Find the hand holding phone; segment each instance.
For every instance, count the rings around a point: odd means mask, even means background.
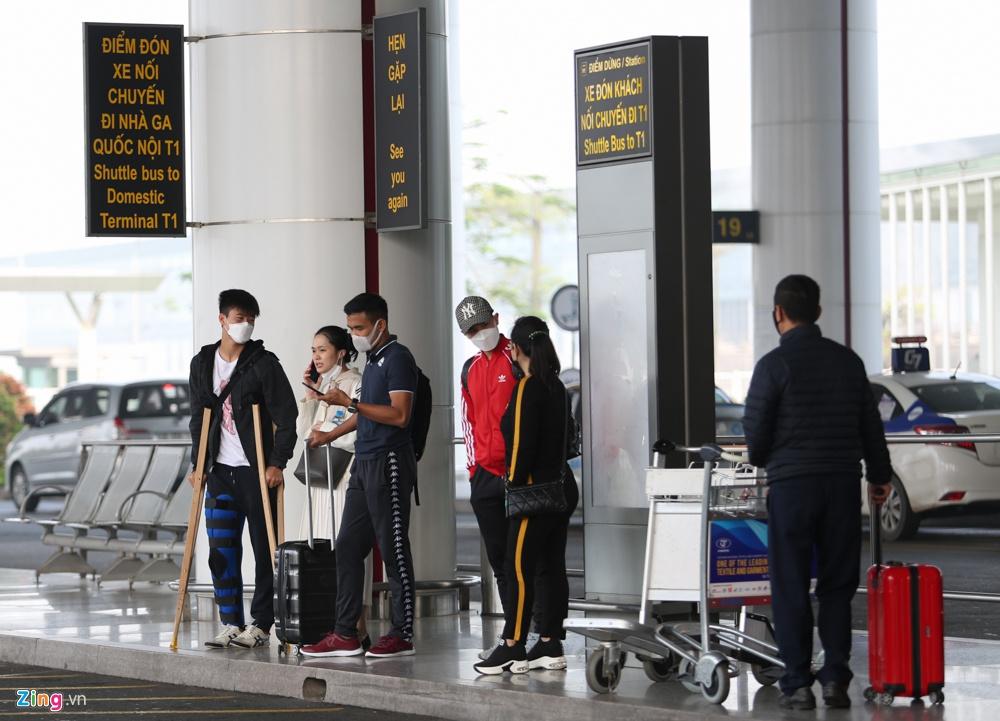
[[[314,362],[310,362],[309,371],[309,377],[310,381],[314,384],[319,380],[320,374],[317,369]]]

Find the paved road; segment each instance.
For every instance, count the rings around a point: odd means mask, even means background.
[[[164,721],[168,719],[220,719],[246,721],[270,717],[310,721],[327,721],[332,718],[342,721],[416,721],[428,718],[285,698],[228,692],[5,663],[0,663],[0,717],[33,718],[59,713],[57,718],[74,719],[142,719],[146,721]],[[37,704],[41,692],[60,697],[45,704]]]
[[[919,561],[938,565],[943,570],[945,589],[950,591],[1000,593],[1000,574],[995,573],[1000,557],[1000,515],[989,515],[926,522],[913,540],[885,545],[886,560]],[[946,635],[958,637],[1000,639],[1000,603],[979,603],[954,601],[946,603]],[[0,527],[0,567],[19,568],[36,568],[53,550],[39,542],[40,532],[38,526],[2,523]],[[479,564],[478,530],[472,513],[459,512],[457,517],[458,535],[458,564]],[[567,567],[579,569],[583,567],[583,530],[577,519],[570,531],[567,553]],[[44,499],[38,515],[51,517],[59,512],[61,501]],[[855,602],[855,626],[863,629],[865,599],[861,595]],[[110,563],[114,554],[92,553],[89,557],[95,567],[102,568]],[[583,578],[571,578],[570,589],[572,597],[583,597]],[[10,500],[0,501],[0,518],[16,515]],[[869,565],[867,543],[862,551],[862,566]]]

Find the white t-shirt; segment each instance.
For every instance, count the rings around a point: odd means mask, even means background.
[[[215,460],[219,463],[233,467],[250,466],[249,462],[241,444],[237,431],[232,405],[232,398],[231,393],[226,399],[223,405],[219,450]],[[213,382],[214,393],[218,396],[227,385],[238,362],[238,358],[230,362],[225,361],[217,351],[214,361]]]

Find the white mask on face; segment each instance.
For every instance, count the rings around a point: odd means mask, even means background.
[[[363,336],[353,335],[353,340],[355,348],[361,352],[368,352],[377,344],[380,339],[382,334],[382,330],[380,330],[376,333],[378,322],[375,325],[367,336]]]
[[[493,351],[497,346],[499,342],[499,331],[497,327],[492,327],[481,330],[470,338],[471,341],[476,347],[485,352]]]
[[[231,338],[238,344],[243,345],[249,341],[253,332],[254,324],[247,322],[229,324],[227,331]]]

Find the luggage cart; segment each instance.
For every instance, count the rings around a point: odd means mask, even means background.
[[[586,677],[592,691],[610,693],[617,687],[628,651],[641,660],[647,677],[654,682],[677,680],[690,691],[702,693],[709,702],[722,704],[728,696],[731,679],[738,674],[737,661],[751,663],[755,678],[764,685],[776,683],[783,667],[776,646],[745,631],[747,620],[759,621],[774,636],[768,618],[744,611],[746,606],[770,603],[768,580],[755,579],[751,560],[719,557],[732,549],[733,536],[724,534],[718,522],[754,522],[763,525],[766,515],[764,479],[739,456],[716,445],[684,447],[662,440],[653,447],[657,456],[676,451],[700,456],[702,468],[678,469],[652,468],[647,472],[647,494],[650,505],[640,617],[638,621],[603,618],[566,619],[565,628],[600,643],[588,658]],[[698,622],[664,623],[656,618],[656,604],[670,601],[698,602]],[[735,610],[735,625],[721,625],[709,616]],[[720,583],[714,570],[724,572]],[[724,469],[722,461],[733,465]]]

